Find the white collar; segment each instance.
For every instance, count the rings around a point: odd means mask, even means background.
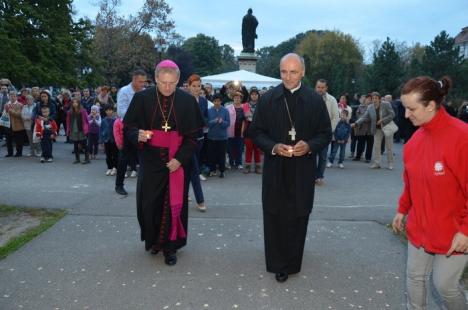
[[[290,91],[293,95],[294,93],[295,92],[300,89],[301,85],[301,81],[298,86],[295,88],[290,90]]]

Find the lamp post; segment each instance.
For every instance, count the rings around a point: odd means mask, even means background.
[[[164,38],[160,37],[157,37],[155,41],[155,50],[158,54],[158,61],[157,63],[161,62],[162,58],[162,54],[165,50],[167,46],[166,42],[165,42]]]

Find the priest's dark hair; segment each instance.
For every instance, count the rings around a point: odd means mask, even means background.
[[[444,76],[438,81],[428,76],[418,76],[418,77],[411,79],[405,83],[402,89],[401,95],[406,95],[412,93],[416,93],[420,94],[420,101],[424,106],[428,106],[430,101],[435,101],[437,110],[443,102],[449,91],[452,86],[452,81],[450,77]]]
[[[131,77],[138,76],[145,76],[146,78],[147,74],[143,69],[139,68],[134,70],[133,70],[131,75],[133,76]]]

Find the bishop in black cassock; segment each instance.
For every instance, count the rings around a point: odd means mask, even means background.
[[[175,64],[166,60],[163,64],[169,63],[166,73],[176,69],[177,75],[165,75],[177,79],[177,81],[161,81],[157,87],[151,87],[135,94],[124,118],[124,131],[127,136],[139,149],[140,166],[137,184],[137,216],[141,231],[141,240],[145,242],[145,248],[155,254],[160,250],[164,252],[166,264],[171,265],[176,263],[176,250],[184,246],[186,242],[188,211],[188,184],[190,177],[191,161],[197,146],[196,141],[198,130],[205,125],[197,102],[194,97],[176,87],[179,72]],[[183,182],[179,183],[181,188],[170,188],[170,171],[167,165],[170,161],[171,153],[169,147],[159,146],[158,136],[169,137],[170,133],[170,139],[180,138],[176,152],[171,156],[182,165],[177,169],[183,169]],[[178,215],[175,219],[172,213],[176,212],[172,204],[172,190],[183,190],[183,202],[177,211]],[[159,87],[173,87],[173,91],[169,96],[166,88],[164,96]],[[141,133],[148,134],[148,141],[141,142]],[[158,68],[156,76],[158,81]],[[154,139],[150,138],[154,135]]]
[[[275,273],[277,282],[285,282],[290,274],[298,273],[301,269],[304,245],[306,236],[309,216],[313,208],[316,161],[314,156],[330,142],[332,134],[330,121],[326,106],[321,97],[311,89],[300,83],[304,73],[304,65],[299,56],[295,54],[289,54],[282,58],[280,66],[281,76],[283,83],[269,91],[260,98],[250,129],[250,133],[254,141],[264,152],[264,167],[262,183],[262,197],[264,228],[266,267],[268,272]]]

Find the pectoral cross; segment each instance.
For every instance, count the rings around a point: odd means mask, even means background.
[[[167,120],[164,125],[163,127],[162,125],[162,130],[163,128],[166,133],[169,129],[171,129],[170,125],[169,127]]]
[[[292,127],[292,128],[288,133],[291,137],[291,141],[295,141],[296,136],[296,132],[294,127]]]

